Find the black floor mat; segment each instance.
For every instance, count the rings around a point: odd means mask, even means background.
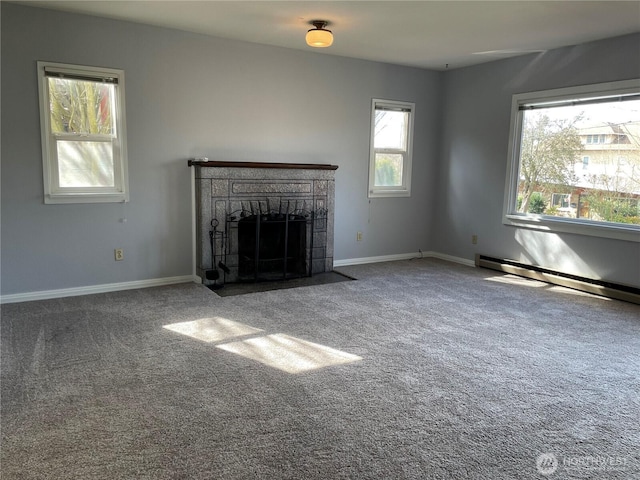
[[[230,283],[226,284],[221,288],[211,288],[214,286],[208,286],[213,292],[222,297],[240,295],[259,292],[317,285],[321,285],[346,281],[352,281],[356,279],[335,271],[316,274],[310,277],[295,278],[287,280],[247,283]]]

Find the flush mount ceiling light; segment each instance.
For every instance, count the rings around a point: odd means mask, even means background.
[[[309,46],[318,48],[327,47],[331,46],[333,42],[333,35],[331,31],[326,29],[325,28],[328,22],[324,21],[314,21],[310,23],[316,27],[307,31],[306,38],[306,42]]]

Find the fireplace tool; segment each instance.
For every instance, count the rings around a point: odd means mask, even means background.
[[[211,266],[212,268],[205,271],[205,276],[207,280],[212,280],[215,282],[207,287],[213,290],[216,290],[224,287],[224,284],[218,284],[217,281],[220,277],[220,273],[217,269],[215,265],[216,256],[215,241],[218,234],[223,232],[217,232],[217,227],[219,223],[217,219],[213,219],[211,222],[212,230],[209,231],[211,252]]]

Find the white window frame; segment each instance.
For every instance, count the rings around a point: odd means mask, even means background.
[[[373,98],[371,105],[370,155],[369,166],[368,198],[373,198],[396,197],[409,197],[411,193],[412,148],[413,140],[413,129],[415,110],[415,104],[410,102],[379,99]],[[377,107],[382,107],[392,109],[396,109],[408,112],[407,139],[407,143],[406,150],[398,149],[376,149],[374,146],[375,124],[375,112]],[[380,152],[401,154],[403,158],[402,182],[400,186],[375,186],[375,155]]]
[[[124,92],[124,70],[37,61],[39,90],[44,189],[44,203],[49,204],[72,203],[117,203],[129,201]],[[115,117],[115,133],[107,139],[105,135],[56,134],[51,131],[48,77],[45,72],[91,79],[109,79],[110,83],[116,83],[113,113]],[[114,172],[114,187],[62,187],[59,181],[57,151],[57,141],[109,141],[112,145]]]
[[[640,78],[622,81],[572,87],[544,91],[516,94],[512,96],[511,120],[507,169],[503,210],[503,224],[518,227],[554,232],[563,232],[629,241],[640,242],[640,226],[636,225],[601,222],[581,218],[577,219],[540,214],[524,213],[517,212],[517,195],[519,180],[519,165],[521,134],[523,125],[521,105],[540,105],[567,102],[574,100],[594,99],[618,95],[640,94]]]

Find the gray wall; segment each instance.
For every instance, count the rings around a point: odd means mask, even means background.
[[[186,275],[192,273],[191,195],[189,157],[206,156],[212,159],[336,164],[335,254],[337,260],[429,250],[433,212],[439,108],[442,73],[225,40],[143,25],[2,3],[2,166],[2,228],[2,295]],[[130,204],[44,205],[36,69],[37,60],[111,67],[125,69],[130,189]],[[373,97],[416,102],[412,197],[403,199],[367,199],[370,101]],[[114,262],[113,248],[124,247],[125,262]],[[356,231],[363,231],[365,240],[356,243]]]
[[[640,286],[640,243],[569,234],[554,234],[502,225],[502,211],[506,172],[511,96],[516,93],[635,78],[640,77],[640,35],[636,34],[578,46],[446,72],[444,83],[443,133],[437,185],[438,189],[433,249],[456,257],[473,258],[475,252],[516,259],[577,274]],[[478,234],[479,245],[471,245],[471,234]]]

